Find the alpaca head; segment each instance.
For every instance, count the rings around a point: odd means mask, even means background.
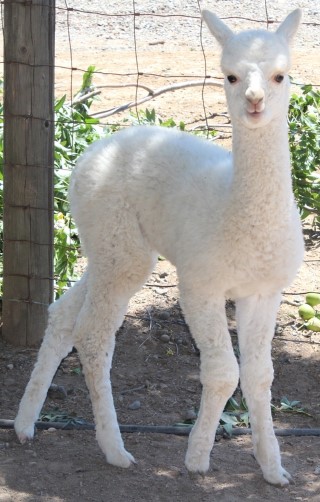
[[[250,30],[236,34],[225,25],[217,16],[205,9],[202,14],[203,18],[211,32],[222,47],[221,67],[225,77],[225,89],[230,115],[234,124],[239,123],[250,129],[266,126],[274,119],[286,117],[289,97],[289,81],[288,72],[290,68],[290,44],[299,25],[302,11],[298,9],[290,13],[275,32],[269,32],[265,30]]]

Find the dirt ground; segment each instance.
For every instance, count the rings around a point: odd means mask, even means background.
[[[188,438],[173,435],[140,433],[124,434],[125,447],[136,457],[137,464],[125,471],[106,464],[92,431],[71,431],[51,430],[38,432],[33,442],[22,446],[18,442],[13,431],[0,428],[0,502],[106,502],[195,501],[204,502],[216,500],[229,502],[242,500],[263,501],[320,501],[320,437],[285,437],[280,439],[284,467],[294,476],[294,483],[282,489],[266,484],[253,457],[250,436],[217,439],[211,457],[211,468],[206,476],[190,476],[183,464]],[[176,270],[166,261],[159,261],[157,268],[142,291],[133,298],[125,321],[118,333],[112,376],[116,408],[120,424],[169,425],[185,421],[198,408],[201,389],[199,378],[199,356],[179,308]],[[320,428],[319,370],[320,354],[320,334],[299,330],[297,307],[286,302],[302,301],[306,291],[320,291],[319,261],[320,257],[319,236],[307,224],[305,231],[307,252],[304,264],[294,284],[285,292],[273,346],[275,377],[272,393],[274,405],[279,406],[281,397],[299,401],[307,414],[275,412],[274,423],[276,428]],[[72,352],[62,363],[53,382],[65,390],[50,392],[43,410],[52,415],[62,413],[92,421],[92,410],[77,354]],[[0,419],[13,419],[36,357],[37,350],[12,348],[0,341]],[[171,73],[178,67],[181,74],[198,76],[203,74],[203,57],[201,51],[188,48],[185,43],[175,50],[157,49],[153,46],[140,54],[140,71],[155,73],[166,70]],[[172,116],[192,126],[205,123],[201,89],[192,89],[163,95],[147,105],[165,118]],[[95,63],[98,68],[119,69],[119,56],[126,71],[137,71],[132,51],[117,51],[111,40],[107,51],[99,40],[74,53],[73,66],[83,68]],[[302,82],[320,83],[320,71],[318,65],[319,49],[301,49],[295,53],[293,77]],[[104,92],[96,108],[102,110],[134,99],[134,90],[127,88]],[[205,91],[207,113],[227,111],[221,89],[209,87]],[[57,70],[57,96],[70,92],[70,71]],[[172,78],[141,77],[141,82],[154,88],[174,82]],[[233,306],[228,304],[230,332],[237,353],[237,342]],[[218,56],[212,53],[208,55],[209,74],[218,75]],[[58,53],[57,64],[68,61],[68,47]],[[74,72],[72,84],[75,91],[82,75]],[[230,146],[230,137],[224,133],[221,143]],[[97,84],[105,84],[103,76],[97,76]],[[134,80],[128,77],[127,84]]]
[[[119,71],[119,56],[123,67],[128,74],[137,72],[136,61],[132,49],[123,49],[119,55],[115,47],[106,49],[102,40],[98,41],[90,52],[74,49],[73,64],[75,68],[85,69],[96,61],[97,72],[93,80],[97,86],[110,86],[131,85],[131,87],[102,88],[97,100],[92,107],[92,112],[100,112],[147,97],[148,92],[140,88],[137,94],[134,86],[137,82],[137,78],[134,74],[122,77],[111,74]],[[177,48],[160,48],[161,46],[153,46],[139,52],[139,70],[142,74],[138,80],[139,85],[143,85],[155,91],[163,87],[183,82],[194,81],[203,81],[204,69],[204,56],[200,50],[190,49],[187,44],[182,44]],[[174,118],[177,123],[184,121],[188,130],[206,125],[205,117],[210,125],[214,125],[220,122],[213,114],[227,112],[227,108],[223,88],[207,86],[202,90],[202,84],[197,87],[186,88],[172,92],[168,92],[147,102],[138,108],[142,110],[155,108],[157,115],[163,119]],[[303,50],[296,50],[294,54],[294,65],[290,73],[294,82],[320,84],[320,69],[318,62],[320,55],[320,50],[315,48],[309,48],[307,53]],[[74,95],[81,85],[83,72],[66,70],[60,67],[68,57],[68,53],[63,51],[57,62],[57,95]],[[207,50],[206,57],[207,75],[213,78],[216,82],[221,83],[221,74],[219,70],[219,50]],[[129,111],[101,119],[102,124],[116,124],[128,118]],[[299,88],[293,84],[291,92],[299,93]],[[227,139],[229,130],[219,129]],[[221,143],[230,146],[230,141],[224,142],[223,137]],[[136,108],[131,108],[132,113],[136,113]],[[179,79],[170,75],[178,74]]]

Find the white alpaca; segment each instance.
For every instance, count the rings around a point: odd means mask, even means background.
[[[233,127],[233,156],[223,149],[185,133],[153,127],[135,127],[93,144],[81,158],[72,176],[70,191],[71,206],[88,259],[88,268],[82,279],[49,309],[49,322],[37,362],[19,408],[15,428],[21,443],[33,437],[34,425],[45,399],[48,387],[62,358],[75,346],[80,356],[91,397],[95,419],[97,440],[109,463],[126,468],[135,460],[124,448],[115,413],[109,375],[117,330],[122,323],[129,299],[142,285],[154,267],[159,252],[177,266],[180,284],[181,302],[186,320],[201,353],[201,379],[203,390],[199,416],[190,436],[185,466],[191,471],[206,472],[218,422],[226,402],[238,384],[239,370],[230,339],[225,311],[225,299],[229,297],[236,299],[238,333],[241,356],[240,377],[243,392],[249,406],[255,455],[267,482],[286,485],[291,476],[282,468],[278,443],[274,434],[270,406],[270,388],[273,377],[271,345],[282,289],[292,281],[303,258],[303,242],[300,220],[292,192],[286,118],[289,94],[290,43],[300,22],[301,12],[295,9],[273,33],[262,31],[247,31],[235,34],[211,12],[203,11],[203,18],[222,47],[221,69],[225,75],[225,89]]]

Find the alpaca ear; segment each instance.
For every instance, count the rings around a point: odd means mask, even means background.
[[[209,29],[213,36],[214,36],[221,46],[225,45],[226,40],[230,38],[233,34],[232,30],[219,18],[211,12],[207,10],[202,10],[202,17]]]
[[[291,43],[300,23],[302,15],[302,10],[300,9],[296,9],[288,15],[280,25],[276,31],[277,34],[283,37],[287,40],[288,43]]]

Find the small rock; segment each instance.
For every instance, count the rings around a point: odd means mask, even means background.
[[[56,432],[58,430],[56,428],[52,427],[51,427],[46,430],[51,433],[53,432]]]
[[[137,410],[141,408],[141,402],[139,400],[135,400],[137,401],[134,401],[130,404],[129,404],[128,408],[131,410]]]
[[[48,392],[48,397],[50,397],[52,399],[57,399],[62,400],[66,398],[67,396],[67,392],[64,387],[56,384],[51,384],[49,389]]]
[[[188,420],[196,420],[197,418],[197,414],[194,409],[188,409],[185,414],[185,419]]]
[[[156,293],[160,295],[164,295],[163,296],[167,294],[168,293],[168,289],[166,288],[156,288],[154,289],[155,293]]]
[[[168,320],[170,317],[171,313],[168,311],[162,311],[161,313],[160,311],[159,318],[162,320]]]
[[[170,340],[170,336],[167,334],[162,334],[160,338],[161,341],[165,343],[168,343]]]
[[[8,370],[13,370],[14,369],[14,365],[11,363],[6,366]]]
[[[320,475],[320,465],[319,465],[315,468],[314,473],[314,474],[319,475]]]

